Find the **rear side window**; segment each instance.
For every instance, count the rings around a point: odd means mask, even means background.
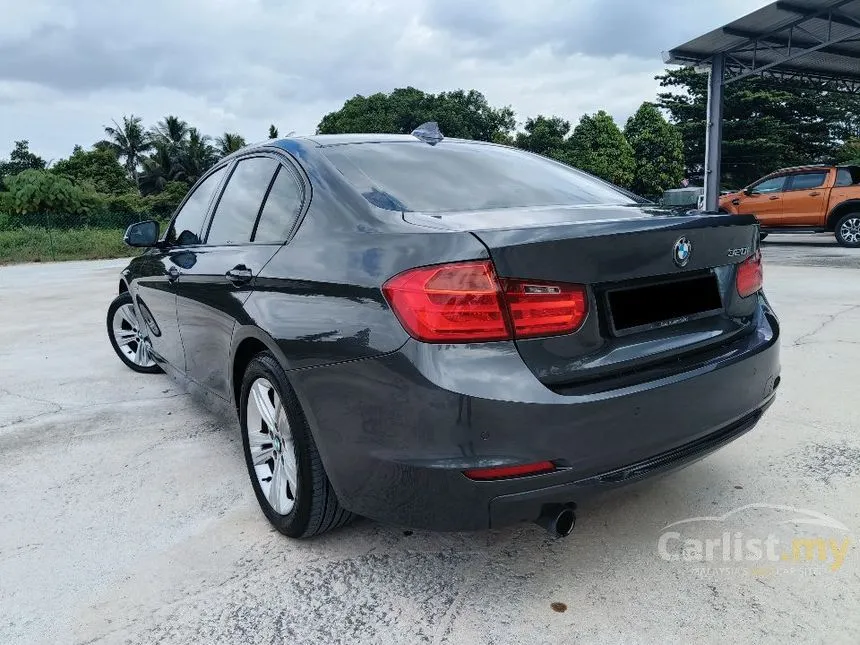
[[[818,188],[823,186],[830,172],[816,172],[814,173],[807,173],[795,175],[792,178],[790,190],[808,190]]]
[[[273,159],[263,156],[240,160],[228,181],[214,214],[206,242],[210,245],[222,245],[247,243],[251,241],[253,231],[263,200],[279,163]]]
[[[282,166],[279,170],[265,203],[253,240],[254,242],[271,243],[281,243],[286,240],[295,223],[300,211],[303,200],[303,188],[297,177],[288,169]]]
[[[209,203],[218,187],[227,167],[227,165],[211,174],[197,186],[178,212],[166,236],[166,240],[170,245],[183,246],[201,244],[200,236],[203,225],[208,212]]]
[[[587,204],[633,204],[637,201],[633,196],[603,181],[559,163],[515,149],[485,144],[443,141],[434,146],[417,142],[360,143],[333,146],[323,149],[324,154],[357,190],[373,205],[390,210],[435,212]]]
[[[836,186],[840,187],[849,186],[860,182],[860,168],[850,168],[844,167],[838,169],[837,175]]]

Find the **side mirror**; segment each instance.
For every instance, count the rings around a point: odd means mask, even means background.
[[[159,232],[159,225],[157,221],[153,220],[148,220],[130,225],[126,231],[124,237],[124,242],[131,247],[153,247],[158,244]]]
[[[752,188],[745,188],[743,191],[743,192],[746,196],[750,196],[756,193],[755,192]]]

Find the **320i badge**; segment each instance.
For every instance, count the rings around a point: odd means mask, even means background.
[[[280,532],[303,538],[343,525],[355,514],[408,526],[445,530],[478,529],[535,520],[561,536],[572,531],[576,503],[597,492],[688,464],[750,431],[773,400],[779,380],[778,322],[762,290],[762,269],[755,218],[724,215],[674,215],[585,173],[536,155],[487,143],[447,139],[430,123],[410,135],[337,135],[282,139],[248,147],[222,160],[195,185],[161,237],[155,221],[130,226],[125,241],[147,250],[124,270],[106,320],[110,339],[122,362],[138,372],[166,371],[231,407],[238,416],[251,484],[264,514]]]

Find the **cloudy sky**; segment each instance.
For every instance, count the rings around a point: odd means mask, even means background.
[[[32,150],[49,159],[67,156],[76,142],[88,145],[102,137],[104,124],[133,112],[150,124],[167,114],[177,114],[210,135],[236,130],[250,141],[264,139],[270,122],[282,132],[311,133],[322,116],[353,96],[410,85],[432,92],[461,88],[482,90],[493,105],[512,105],[520,121],[535,114],[558,114],[575,122],[584,113],[605,109],[623,121],[642,101],[654,99],[658,87],[652,77],[662,71],[660,52],[768,3],[764,0],[316,0],[0,0],[0,157],[6,157],[15,139],[30,139]]]

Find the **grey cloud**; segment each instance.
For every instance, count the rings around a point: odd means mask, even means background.
[[[659,51],[766,2],[762,0],[660,0],[530,0],[526,5],[512,0],[79,0],[39,0],[37,11],[33,0],[12,3],[0,23],[0,157],[15,139],[29,137],[35,149],[51,150],[50,156],[66,155],[71,142],[92,140],[109,120],[134,111],[150,123],[168,113],[179,113],[210,133],[239,130],[251,139],[264,135],[267,123],[275,121],[282,130],[312,131],[322,116],[356,93],[366,94],[411,85],[434,92],[461,87],[481,89],[494,105],[512,104],[521,119],[537,113],[556,113],[575,121],[582,113],[607,108],[622,119],[656,91],[653,75],[662,69]]]
[[[721,3],[686,0],[663,0],[659,3],[639,0],[533,0],[525,7],[501,0],[429,0],[423,17],[430,26],[449,32],[474,44],[485,52],[501,56],[515,55],[544,45],[565,54],[578,53],[595,56],[629,55],[634,57],[658,59],[661,52],[703,32],[719,26],[719,21],[727,21],[765,4],[765,0],[731,0]]]

